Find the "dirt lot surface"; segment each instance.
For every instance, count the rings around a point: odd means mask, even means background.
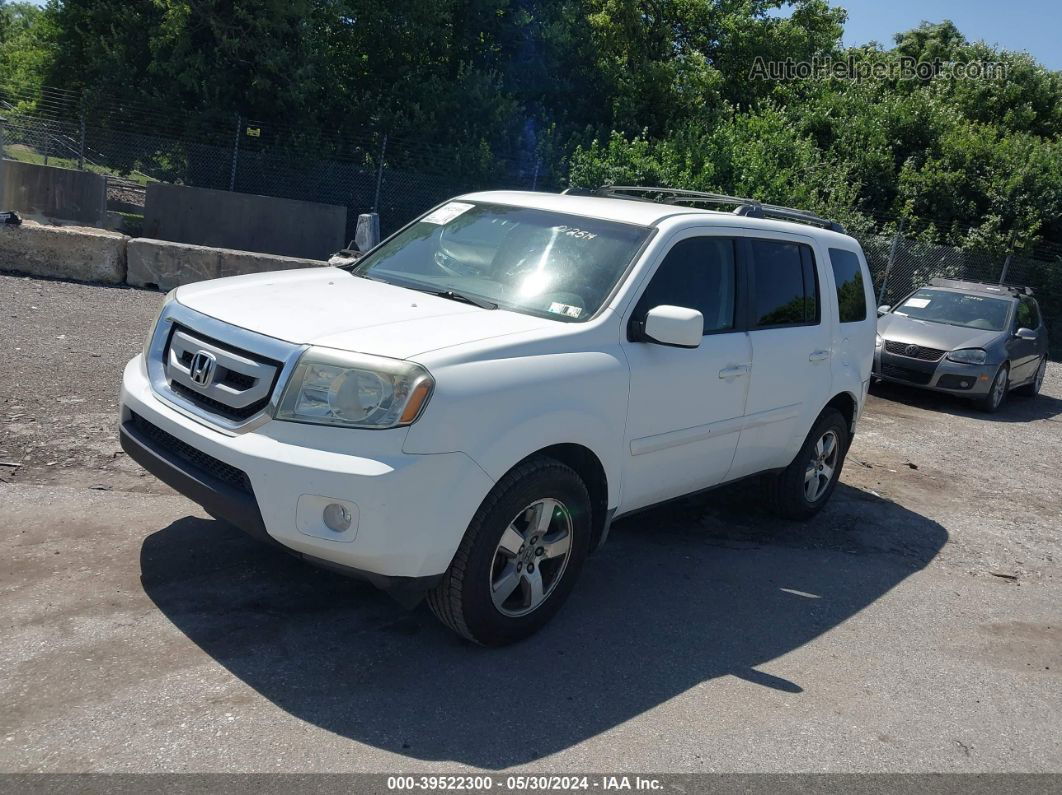
[[[755,484],[735,487],[618,522],[607,547],[591,559],[569,605],[545,631],[519,646],[493,651],[471,647],[441,629],[423,606],[409,613],[366,586],[308,567],[217,522],[134,466],[119,451],[115,431],[119,377],[125,361],[137,352],[161,297],[158,293],[0,276],[0,705],[0,771],[402,771],[523,768],[536,771],[1062,771],[1062,367],[1053,365],[1039,399],[1013,398],[999,415],[984,415],[953,399],[883,386],[871,396],[834,500],[808,525],[777,521],[766,512]]]

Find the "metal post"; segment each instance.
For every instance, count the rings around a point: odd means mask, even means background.
[[[45,142],[44,161],[44,165],[48,166],[49,159],[51,136],[50,129],[51,125],[50,121],[45,121]]]
[[[237,113],[236,120],[236,126],[233,147],[229,191],[235,191],[237,172],[239,149],[240,136],[242,124],[242,116]]]
[[[85,118],[84,109],[82,108],[80,116],[80,140],[79,145],[78,168],[80,170],[84,170],[85,154]]]
[[[532,184],[532,191],[537,190],[537,183],[539,174],[540,162],[539,160],[536,160],[534,170]]]
[[[901,218],[892,242],[886,268],[881,287],[879,292],[878,301],[879,306],[884,304],[884,298],[889,278],[895,259],[896,252],[900,238],[901,238],[905,219]]]
[[[1001,274],[999,280],[999,284],[1004,284],[1005,282],[1013,254],[1014,253],[1008,253],[1003,266]]]
[[[377,171],[377,178],[373,209],[373,213],[378,213],[382,182],[385,155],[387,146],[388,137],[385,133],[383,137]]]

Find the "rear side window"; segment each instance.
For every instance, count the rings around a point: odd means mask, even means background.
[[[819,290],[812,251],[809,246],[783,241],[751,240],[754,293],[752,300],[753,326],[759,328],[793,325],[816,325],[819,321]]]
[[[836,287],[840,319],[841,323],[857,322],[865,320],[867,316],[867,309],[862,270],[858,257],[854,252],[830,247],[829,254]]]
[[[680,241],[673,246],[655,273],[637,305],[633,317],[643,319],[650,309],[663,304],[693,309],[701,312],[704,318],[704,334],[727,330],[734,328],[735,296],[735,261],[734,244],[731,239],[715,237],[697,237]]]

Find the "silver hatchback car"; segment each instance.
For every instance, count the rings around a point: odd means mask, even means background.
[[[915,290],[896,305],[880,307],[873,372],[875,378],[971,398],[985,411],[997,411],[1011,389],[1034,397],[1042,386],[1048,355],[1048,337],[1039,309],[1030,288],[933,278],[929,286]]]

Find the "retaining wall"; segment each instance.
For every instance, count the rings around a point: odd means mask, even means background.
[[[153,183],[147,187],[144,212],[144,235],[149,238],[189,244],[302,258],[325,259],[346,244],[347,209],[343,206],[160,183]]]
[[[102,176],[91,172],[27,163],[5,159],[0,162],[0,210],[16,210],[25,217],[43,221],[55,221],[94,226],[102,224],[106,207],[106,179]]]

